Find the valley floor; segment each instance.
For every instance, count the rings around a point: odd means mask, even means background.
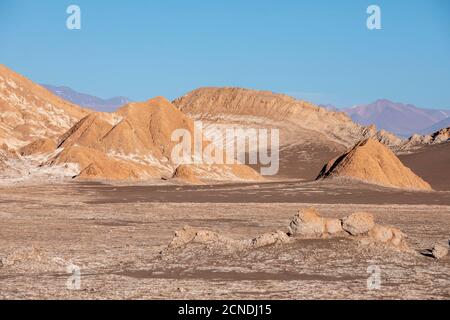
[[[259,184],[208,186],[114,186],[92,183],[75,183],[0,187],[0,258],[4,262],[0,269],[0,298],[7,299],[223,299],[450,299],[450,257],[436,260],[418,253],[437,242],[444,243],[450,239],[450,192],[415,193],[357,184],[342,186],[337,183],[303,183],[291,181]],[[291,218],[299,209],[314,206],[326,217],[341,217],[357,211],[373,212],[378,223],[396,226],[407,234],[414,253],[399,252],[379,246],[367,246],[346,238],[304,240],[240,252],[226,252],[196,244],[173,250],[165,250],[177,230],[186,225],[215,231],[235,239],[249,239],[266,232],[286,229]],[[73,264],[80,268],[80,290],[69,290],[66,285],[70,275],[67,266]],[[380,270],[381,286],[377,289],[368,288],[369,270]]]

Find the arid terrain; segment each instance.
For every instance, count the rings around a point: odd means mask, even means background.
[[[67,183],[52,185],[2,187],[0,194],[0,257],[14,263],[0,268],[1,298],[124,299],[245,299],[450,299],[450,258],[436,260],[420,253],[439,242],[444,244],[449,239],[450,221],[450,192],[405,192],[359,184],[342,186],[325,183],[278,182],[267,184],[253,184],[237,186],[167,186],[162,189],[154,186],[116,186],[93,183]],[[315,206],[326,217],[342,217],[357,211],[367,211],[374,214],[377,222],[398,227],[408,236],[411,252],[398,251],[381,245],[368,245],[343,237],[316,239],[300,239],[287,243],[235,252],[218,247],[195,243],[171,250],[166,250],[175,232],[186,225],[218,232],[233,239],[246,239],[277,230],[286,230],[290,220],[297,210]],[[65,285],[70,275],[65,269],[70,263],[79,266],[81,274],[81,290],[68,290]],[[372,291],[367,285],[371,266],[380,267],[381,287]]]
[[[238,88],[199,88],[173,101],[158,97],[142,102],[128,102],[113,112],[96,112],[68,102],[0,64],[0,299],[442,299],[450,299],[450,258],[448,254],[450,235],[450,128],[443,128],[430,135],[415,135],[408,139],[402,139],[387,131],[357,124],[343,112],[332,111],[282,94]],[[232,163],[177,163],[170,152],[177,146],[171,135],[179,129],[196,137],[196,121],[202,121],[205,130],[197,147],[208,148],[215,154],[227,149],[226,141],[202,139],[212,132],[219,133],[228,128],[278,130],[279,168],[275,175],[263,176],[260,163],[235,162],[240,152],[231,156]],[[243,142],[247,156],[259,148],[238,135],[236,143]],[[189,141],[187,148],[195,146],[196,141]]]

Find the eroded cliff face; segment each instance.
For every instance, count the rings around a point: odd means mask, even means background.
[[[90,112],[90,110],[85,109],[61,99],[42,87],[2,65],[0,65],[0,143],[4,143],[11,148],[18,148],[27,144],[40,137],[54,138],[63,133],[67,130],[79,120]]]

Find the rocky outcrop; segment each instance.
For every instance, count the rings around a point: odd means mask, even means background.
[[[39,138],[55,138],[66,131],[79,120],[91,111],[68,102],[58,97],[39,85],[5,67],[4,65],[0,65],[0,143],[5,143],[11,148],[19,148],[24,146]]]
[[[314,208],[308,208],[299,211],[292,219],[288,227],[288,232],[278,231],[266,233],[251,239],[236,240],[208,230],[202,230],[187,226],[176,232],[174,237],[168,246],[167,250],[183,248],[191,244],[199,244],[204,245],[210,249],[222,251],[227,253],[255,249],[272,245],[286,244],[299,239],[318,239],[334,237],[347,237],[359,241],[364,245],[382,245],[389,249],[404,251],[410,251],[409,247],[406,240],[406,235],[398,229],[393,227],[376,224],[373,216],[369,213],[354,213],[342,219],[321,217],[318,211]]]
[[[362,212],[358,213],[354,213],[347,217],[342,220],[342,228],[350,234],[354,236],[365,234],[374,228],[375,224],[373,215],[367,213]]]
[[[444,128],[437,131],[432,134],[423,135],[417,134],[412,135],[411,137],[400,144],[395,146],[393,149],[397,154],[401,155],[405,155],[417,153],[427,149],[427,147],[432,147],[437,145],[441,145],[450,143],[450,127]]]
[[[354,213],[342,219],[328,218],[321,217],[318,211],[314,208],[307,208],[299,211],[292,219],[289,225],[288,231],[288,235],[295,238],[304,238],[309,239],[314,238],[327,238],[331,236],[346,236],[360,241],[364,244],[369,244],[373,243],[378,244],[385,245],[391,248],[402,250],[408,250],[408,246],[406,242],[406,235],[397,228],[376,224],[373,215],[369,213]]]
[[[396,228],[392,227],[375,224],[372,229],[369,230],[368,235],[368,239],[374,242],[389,245],[396,248],[403,249],[407,249],[408,247],[406,240],[406,235],[400,230]]]
[[[316,209],[312,208],[301,210],[293,217],[289,225],[288,234],[291,236],[317,237],[321,237],[327,235],[332,235],[337,234],[343,231],[341,221],[337,219],[329,219],[321,217]]]
[[[427,145],[431,145],[443,143],[450,141],[450,127],[444,128],[430,135],[422,135],[416,134],[412,136],[403,144],[398,147],[399,151],[404,151],[413,150]]]

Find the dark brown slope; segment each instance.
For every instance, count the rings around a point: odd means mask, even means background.
[[[278,179],[299,179],[309,181],[315,180],[319,171],[323,168],[323,164],[343,153],[345,149],[342,145],[330,143],[326,144],[314,143],[313,140],[300,145],[280,146],[279,161],[279,169],[278,174],[274,177]],[[260,165],[248,165],[258,171],[260,170]]]
[[[446,191],[450,191],[450,143],[446,143],[442,144],[425,146],[415,153],[410,154],[400,155],[399,157],[402,162],[425,180],[430,183],[434,190]]]

